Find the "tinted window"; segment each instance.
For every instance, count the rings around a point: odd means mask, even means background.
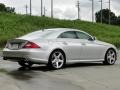
[[[76,34],[79,40],[80,39],[87,39],[87,40],[91,38],[92,37],[87,34],[82,32],[76,32]]]
[[[69,32],[65,32],[61,34],[58,38],[71,38],[76,39],[77,37],[75,32],[73,31],[67,31]]]

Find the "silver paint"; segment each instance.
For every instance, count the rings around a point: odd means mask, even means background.
[[[30,41],[35,43],[41,47],[42,48],[34,49],[26,49],[20,48],[15,50],[13,49],[4,48],[3,53],[3,57],[20,57],[28,59],[33,62],[36,63],[40,63],[47,64],[49,59],[50,54],[55,50],[58,49],[60,49],[65,53],[66,57],[66,62],[67,64],[72,63],[86,62],[95,61],[104,61],[104,59],[106,52],[109,48],[113,48],[117,53],[117,50],[115,46],[111,44],[110,44],[97,40],[89,41],[91,40],[78,39],[60,38],[56,38],[62,33],[68,31],[76,31],[83,32],[87,34],[86,32],[74,29],[62,28],[57,28],[53,29],[46,29],[43,31],[37,31],[31,34],[26,35],[15,39],[17,41],[21,40],[22,41]],[[92,36],[88,34],[92,38],[93,38]],[[44,34],[47,33],[49,34]],[[17,61],[16,59],[15,61]]]

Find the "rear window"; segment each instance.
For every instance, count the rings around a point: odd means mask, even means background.
[[[42,31],[43,30],[39,31],[36,31],[28,34],[22,37],[36,37],[43,38],[48,36],[54,32],[50,30]]]

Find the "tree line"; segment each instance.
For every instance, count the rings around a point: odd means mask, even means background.
[[[11,13],[15,13],[15,8],[13,7],[6,7],[4,4],[0,3],[0,12],[4,12]]]
[[[116,16],[115,13],[108,9],[103,9],[95,13],[96,18],[96,22],[99,23],[101,22],[101,11],[102,13],[102,23],[109,24],[109,13],[110,15],[110,24],[115,25],[120,25],[120,16]]]

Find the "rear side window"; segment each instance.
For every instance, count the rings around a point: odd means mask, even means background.
[[[67,38],[76,39],[77,37],[75,31],[68,31],[63,33],[57,38]]]
[[[80,39],[84,39],[88,40],[92,37],[87,34],[82,32],[76,32],[76,34],[79,40]]]

